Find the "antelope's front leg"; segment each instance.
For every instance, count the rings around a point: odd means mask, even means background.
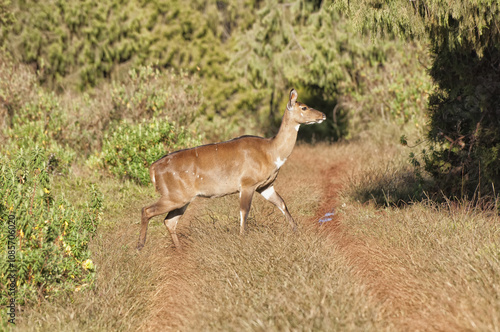
[[[275,191],[273,186],[270,186],[263,190],[259,190],[259,193],[267,200],[277,207],[284,215],[288,221],[293,231],[297,231],[297,224],[293,218],[290,214],[284,201],[280,195]]]
[[[254,192],[254,188],[253,187],[251,188],[242,188],[240,191],[240,233],[242,236],[245,232],[246,228],[246,223],[252,200]]]

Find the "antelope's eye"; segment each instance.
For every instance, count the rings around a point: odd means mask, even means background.
[[[302,110],[307,110],[307,107],[302,107]]]

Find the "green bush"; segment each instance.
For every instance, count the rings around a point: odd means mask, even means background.
[[[145,185],[150,183],[148,167],[155,161],[168,153],[181,148],[200,145],[201,139],[188,132],[182,127],[176,127],[175,123],[171,123],[164,119],[153,118],[149,121],[144,120],[138,124],[130,124],[123,122],[110,134],[105,136],[101,154],[94,156],[89,160],[90,164],[100,165],[106,168],[112,173],[120,178],[128,178]]]
[[[16,302],[21,305],[42,298],[49,299],[67,291],[73,291],[92,285],[96,273],[92,262],[88,244],[95,232],[99,223],[102,204],[102,198],[95,186],[90,186],[90,200],[82,206],[74,206],[62,198],[54,198],[51,188],[50,158],[46,150],[39,147],[26,150],[22,149],[11,158],[1,157],[0,162],[0,221],[1,225],[0,240],[1,251],[0,256],[0,304],[4,307],[9,299],[7,286],[10,282],[8,270],[12,268],[8,261],[8,254],[13,254],[12,249],[6,250],[7,246],[15,246]],[[15,217],[15,234],[9,234],[9,215]]]
[[[59,166],[67,166],[74,158],[76,154],[68,145],[74,133],[69,125],[68,114],[61,102],[61,97],[52,92],[47,92],[36,84],[36,76],[26,65],[16,65],[7,58],[0,58],[0,140],[4,144],[0,144],[0,152],[7,154],[20,149],[28,149],[36,145],[42,147],[53,155],[52,159],[57,159]]]
[[[112,108],[110,116],[110,121],[114,121],[122,119],[130,119],[135,122],[144,119],[149,119],[153,117],[157,117],[166,116],[173,121],[183,124],[187,124],[191,123],[199,105],[202,99],[201,86],[197,84],[195,79],[182,71],[178,74],[172,71],[161,71],[157,68],[150,66],[139,66],[130,70],[127,77],[121,81],[113,81],[111,91],[111,98]]]
[[[128,75],[119,81],[114,81],[88,93],[78,94],[71,92],[59,94],[41,87],[37,84],[37,76],[25,65],[15,64],[10,60],[0,57],[0,143],[0,151],[5,153],[23,148],[27,148],[36,144],[55,154],[65,166],[79,156],[85,157],[101,148],[104,133],[124,119],[134,123],[154,117],[166,117],[183,125],[190,125],[202,101],[201,87],[196,78],[183,72],[177,73],[172,70],[161,71],[150,66],[141,66],[129,70]]]
[[[157,1],[85,0],[77,2],[43,0],[35,2],[13,1],[9,8],[9,12],[15,19],[5,38],[7,49],[27,63],[35,64],[40,70],[42,80],[52,86],[66,89],[68,85],[82,89],[93,86],[103,80],[126,71],[131,67],[156,63],[163,67],[187,68],[190,72],[203,71],[213,75],[213,65],[223,63],[226,59],[221,43],[222,39],[227,38],[228,28],[236,22],[223,22],[230,18],[245,18],[249,15],[240,15],[248,5],[236,6],[195,0],[187,4],[181,1]],[[221,5],[227,9],[220,10]]]
[[[0,52],[0,131],[4,130],[6,127],[10,125],[13,114],[29,100],[32,100],[36,94],[36,88],[37,77],[29,67],[25,65],[14,64],[5,52]]]
[[[496,196],[500,183],[500,77],[498,69],[492,70],[492,64],[500,63],[500,46],[486,48],[482,56],[460,49],[451,51],[444,45],[436,58],[431,72],[439,87],[432,94],[429,101],[430,121],[430,130],[428,136],[433,143],[429,145],[429,149],[423,152],[426,170],[440,183],[440,189],[454,196],[471,198],[474,194]]]
[[[56,157],[59,162],[59,166],[68,166],[74,158],[76,154],[72,149],[66,147],[68,139],[67,135],[70,132],[67,127],[68,122],[66,113],[60,105],[60,98],[53,93],[47,93],[38,87],[38,93],[34,99],[14,109],[10,118],[10,125],[3,130],[3,136],[7,138],[8,143],[1,148],[7,153],[21,149],[28,149],[36,145],[41,146]]]

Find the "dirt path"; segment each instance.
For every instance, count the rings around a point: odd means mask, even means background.
[[[195,286],[193,286],[193,278],[196,274],[196,266],[191,255],[190,247],[188,242],[184,241],[185,234],[182,233],[189,227],[189,223],[186,222],[178,226],[180,239],[183,246],[182,251],[175,248],[166,229],[162,241],[166,242],[166,247],[159,248],[153,255],[165,255],[166,250],[170,255],[168,259],[163,265],[159,267],[158,279],[154,281],[158,286],[157,290],[154,294],[149,305],[149,315],[139,330],[146,331],[182,331],[184,326],[184,320],[194,308],[195,298]],[[206,200],[195,200],[189,207],[183,217],[184,221],[188,221],[195,217],[198,212],[205,208],[206,204]]]
[[[348,226],[344,225],[342,221],[342,215],[336,213],[331,220],[323,225],[329,233],[330,238],[336,244],[355,272],[383,306],[389,326],[397,330],[416,331],[457,331],[461,329],[444,316],[424,309],[426,300],[420,293],[418,281],[412,278],[403,267],[396,266],[390,257],[396,257],[405,253],[388,252],[376,244],[376,239],[371,239],[356,237],[349,232]],[[324,174],[323,183],[324,200],[320,207],[316,216],[310,221],[316,223],[320,218],[324,218],[325,214],[337,210],[339,203],[338,195],[349,174],[348,164],[340,162],[326,167],[321,173]]]

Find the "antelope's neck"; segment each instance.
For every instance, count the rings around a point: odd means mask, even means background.
[[[279,162],[283,163],[291,154],[296,142],[298,130],[297,124],[291,119],[288,114],[288,110],[285,110],[281,125],[278,133],[272,140],[273,153],[273,158]]]

